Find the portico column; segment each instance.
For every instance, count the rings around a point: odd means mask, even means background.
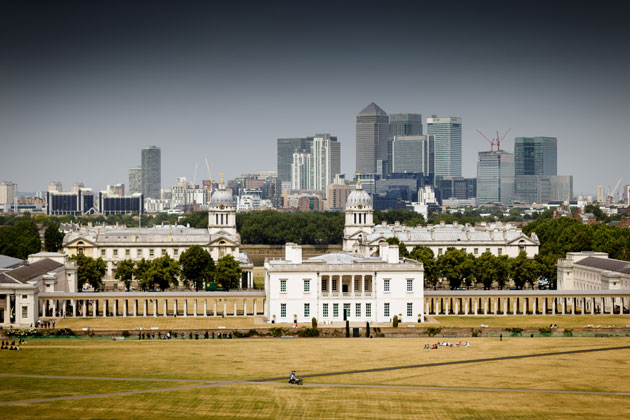
[[[87,317],[87,301],[84,299],[82,302],[82,317]]]
[[[503,315],[507,315],[508,308],[509,302],[509,298],[505,298],[504,296],[503,301],[504,301],[503,306]]]
[[[67,307],[66,302],[67,302],[66,300],[62,300],[63,304],[62,305],[62,315],[65,319],[66,315],[66,305]]]
[[[137,317],[138,311],[138,300],[136,299],[134,299],[132,303],[133,305],[133,316],[136,317]]]
[[[517,313],[517,309],[518,309],[517,307],[518,299],[513,299],[513,315],[516,315]]]
[[[174,316],[177,316],[178,314],[178,304],[177,299],[174,299],[174,307],[173,312],[174,310]]]
[[[488,304],[489,298],[483,298],[484,314],[485,315],[487,315],[488,309]]]
[[[193,302],[193,308],[194,316],[197,317],[197,299],[195,298]]]
[[[585,313],[585,306],[586,300],[584,297],[580,299],[581,301],[581,314],[584,315]]]
[[[243,302],[243,315],[246,316],[247,316],[247,299],[244,299]]]
[[[223,302],[223,315],[224,317],[227,316],[227,299],[224,299]]]
[[[468,315],[469,309],[469,299],[467,296],[465,300],[464,311],[465,315]]]
[[[183,316],[186,317],[188,316],[188,299],[184,299],[183,310]]]
[[[71,300],[72,307],[73,317],[76,317],[77,313],[76,308],[77,301],[74,299]]]
[[[53,300],[53,309],[52,316],[54,317],[56,316],[57,302],[56,300]],[[17,303],[16,305],[15,311],[16,315],[16,322],[18,317],[17,308]],[[16,304],[17,302],[17,292],[16,294]]]
[[[476,297],[474,303],[474,311],[475,315],[478,315],[478,313],[479,299],[480,298]]]
[[[213,308],[213,316],[217,317],[217,301],[218,300],[214,299]]]
[[[164,299],[163,306],[164,310],[163,312],[163,316],[168,316],[168,299]]]
[[[497,298],[492,298],[493,306],[493,313],[496,317],[498,309],[497,308]]]
[[[565,315],[566,307],[566,297],[562,297],[561,300],[561,314],[564,315]]]
[[[445,315],[449,315],[450,298],[447,298],[445,302]]]
[[[145,317],[147,316],[148,308],[148,299],[145,298],[143,301],[143,316]]]
[[[98,300],[96,299],[93,300],[92,309],[92,313],[93,317],[96,317],[97,315],[98,304]]]
[[[574,297],[573,297],[569,299],[571,299],[571,311],[572,315],[575,315],[576,298]]]
[[[6,296],[5,315],[5,323],[10,324],[11,324],[11,321],[10,316],[11,310],[10,293],[8,293],[4,296]]]
[[[203,315],[204,317],[207,316],[207,299],[204,299],[204,306],[203,304],[204,308],[204,315]]]
[[[439,315],[440,313],[440,309],[441,297],[440,299],[439,297],[435,299],[435,315]]]
[[[258,299],[254,298],[253,305],[253,315],[256,316],[257,314],[257,300]]]
[[[547,315],[547,297],[543,298],[543,315]],[[552,300],[553,302],[553,297]],[[554,313],[555,315],[555,310]]]
[[[153,312],[154,310],[153,316],[156,317],[158,316],[158,310],[157,312],[158,305],[157,298],[155,298],[153,303],[154,305]]]
[[[233,316],[237,317],[237,301],[235,298],[233,301]]]
[[[102,312],[103,312],[102,316],[105,317],[107,316],[108,309],[109,307],[108,302],[109,304],[108,299],[104,299],[103,308]]]

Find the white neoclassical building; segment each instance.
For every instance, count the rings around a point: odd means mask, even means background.
[[[63,254],[42,252],[37,254],[30,255],[27,264],[11,270],[0,273],[0,324],[4,327],[34,327],[41,311],[41,303],[38,297],[40,293],[64,292],[71,293],[76,292],[77,278],[77,268],[75,262],[69,261],[68,256]]]
[[[284,259],[267,259],[265,263],[265,288],[266,294],[265,311],[271,323],[310,323],[313,317],[325,324],[347,320],[351,322],[391,322],[394,316],[398,316],[401,322],[424,322],[424,275],[422,263],[412,260],[399,258],[398,247],[385,244],[380,245],[380,256],[363,257],[359,255],[346,253],[331,253],[302,260],[302,248],[294,244],[286,244]]]
[[[409,252],[416,246],[430,247],[436,257],[444,253],[450,247],[461,249],[478,257],[485,252],[490,252],[495,255],[506,255],[510,257],[516,257],[521,251],[525,251],[528,257],[533,258],[538,252],[540,243],[534,232],[528,237],[519,229],[510,224],[497,223],[481,224],[476,226],[462,225],[457,223],[410,227],[396,223],[390,226],[384,222],[379,225],[374,225],[372,200],[367,192],[363,191],[359,182],[355,191],[348,197],[345,213],[345,224],[343,238],[343,251],[364,256],[374,255],[378,251],[380,243],[394,237],[405,244]]]
[[[583,251],[584,252],[567,252],[566,258],[558,260],[557,267],[557,289],[560,290],[630,290],[630,262],[608,258],[608,253]]]
[[[177,260],[191,245],[198,245],[207,250],[215,261],[227,255],[233,256],[240,264],[243,271],[240,288],[253,288],[253,266],[246,253],[240,252],[240,237],[236,228],[236,208],[230,191],[225,189],[222,180],[219,189],[213,193],[209,204],[207,228],[193,228],[182,226],[158,226],[149,228],[105,227],[89,227],[66,235],[64,239],[64,251],[69,257],[81,253],[94,258],[101,258],[106,262],[107,268],[104,282],[119,285],[114,276],[117,265],[122,260],[129,259],[136,261],[143,259],[151,260],[166,255]]]

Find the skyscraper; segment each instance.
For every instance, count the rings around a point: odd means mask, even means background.
[[[514,198],[514,155],[504,151],[491,151],[479,152],[477,175],[477,200],[478,204],[494,203],[511,204]]]
[[[356,172],[363,174],[372,173],[377,173],[377,167],[382,171],[386,166],[388,158],[389,118],[388,114],[374,103],[372,102],[359,113],[356,118]]]
[[[278,139],[277,148],[278,177],[285,182],[290,181],[292,189],[325,190],[327,185],[331,183],[336,175],[340,173],[341,169],[340,159],[341,147],[336,137],[329,134],[317,134],[313,137]],[[288,169],[288,180],[286,175]]]
[[[421,173],[426,176],[433,172],[434,138],[431,136],[397,136],[393,136],[392,147],[392,173]]]
[[[557,138],[551,137],[516,137],[514,147],[515,171],[515,176],[524,175],[542,175],[557,176]]]
[[[311,154],[307,153],[293,153],[293,162],[291,165],[291,189],[296,190],[306,190],[310,189],[311,181],[312,165]]]
[[[159,147],[155,146],[149,146],[141,150],[142,192],[145,198],[160,199],[161,181],[161,151]]]
[[[280,180],[284,182],[291,182],[291,166],[293,162],[293,153],[310,153],[310,142],[313,138],[304,138],[281,138],[277,139],[277,175]]]
[[[389,128],[388,151],[388,174],[393,173],[393,148],[392,143],[395,136],[422,136],[423,131],[422,124],[422,114],[404,113],[398,114],[389,114]]]
[[[311,150],[312,162],[311,167],[312,173],[310,178],[311,182],[308,189],[319,190],[325,190],[328,184],[332,183],[335,176],[340,173],[340,145],[336,137],[332,137],[328,134],[316,134],[312,142]]]
[[[434,116],[427,119],[427,135],[434,136],[435,148],[435,176],[462,176],[462,120],[458,117],[440,117]]]
[[[142,193],[142,167],[136,167],[134,168],[129,168],[129,182],[128,184],[129,194]]]

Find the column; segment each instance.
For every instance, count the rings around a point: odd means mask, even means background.
[[[128,315],[128,299],[126,299],[124,300],[123,311],[123,317],[127,317]]]
[[[492,298],[493,304],[493,313],[496,317],[498,309],[498,305],[497,303],[498,299],[496,298]]]
[[[71,300],[72,307],[73,317],[76,317],[77,313],[76,308],[77,301],[74,299]]]
[[[547,298],[543,298],[543,315],[547,315]],[[554,312],[553,310],[554,314],[555,314],[555,309]],[[553,302],[553,297],[552,300]]]
[[[53,300],[53,309],[52,316],[55,317],[56,317],[57,304],[57,300]],[[18,315],[17,296],[17,292],[16,295],[16,306],[15,310],[16,316],[16,321],[17,323]]]
[[[145,298],[143,302],[143,316],[145,317],[147,316],[148,308],[148,300]]]
[[[204,317],[207,316],[207,299],[204,299],[204,306],[203,304],[204,308],[204,315],[203,315]]]
[[[107,312],[109,307],[108,302],[109,304],[108,299],[104,299],[103,308],[102,312],[103,312],[102,316],[105,317],[107,316]]]
[[[243,315],[246,316],[247,316],[247,299],[243,299]]]
[[[254,298],[253,303],[253,315],[256,316],[257,314],[257,300],[258,299]]]
[[[92,308],[93,317],[96,317],[97,315],[98,304],[98,300],[94,299],[93,301]]]
[[[174,314],[174,316],[177,316],[178,314],[178,310],[177,299],[174,299],[173,306],[174,304],[174,310],[173,308]]]
[[[158,298],[154,299],[153,304],[154,308],[153,309],[153,316],[156,317],[158,316],[158,310],[157,312],[158,304],[157,299]]]
[[[440,313],[440,304],[442,299],[439,297],[435,299],[435,315],[439,315]]]
[[[562,297],[561,300],[561,314],[564,315],[565,315],[566,309],[566,297]]]
[[[198,316],[197,311],[197,299],[195,298],[193,302],[193,312],[195,317],[197,317]]]
[[[66,310],[67,302],[66,300],[62,300],[63,304],[62,302],[62,315],[65,319],[66,315]]]
[[[556,313],[557,302],[555,297],[553,297],[552,300],[552,315],[555,315]]]
[[[164,310],[163,311],[163,316],[168,316],[168,299],[164,299],[163,306]]]
[[[445,315],[449,315],[450,298],[446,298],[445,303]]]
[[[469,298],[467,297],[466,296],[465,301],[464,314],[467,315],[468,315],[469,311]]]
[[[217,317],[217,301],[218,300],[214,299],[213,308],[213,316]]]
[[[505,298],[504,296],[503,301],[504,299],[503,308],[503,315],[507,315],[508,306],[509,302],[509,298]],[[500,300],[499,301],[500,303]]]
[[[233,316],[237,317],[237,301],[235,298],[233,301]]]
[[[572,297],[571,300],[571,314],[574,315],[575,315],[576,298],[574,297]]]
[[[82,317],[87,317],[87,301],[84,299],[82,302]]]
[[[223,302],[223,315],[224,317],[227,316],[227,299],[224,299]]]
[[[113,307],[114,305],[114,317],[117,317],[118,309],[118,299],[115,299],[114,302]]]
[[[7,324],[11,324],[11,321],[10,316],[11,310],[10,293],[7,293],[6,296],[5,316],[5,321]]]
[[[186,317],[188,316],[188,299],[184,299],[183,311],[183,316]]]
[[[488,306],[489,298],[483,298],[484,314],[485,315],[487,315],[488,311]]]
[[[517,307],[518,303],[518,299],[513,299],[513,315],[516,315],[517,313],[518,308]]]
[[[139,300],[135,299],[133,301],[133,316],[136,317],[137,317],[138,311],[138,301]]]
[[[586,302],[585,298],[583,298],[579,299],[581,300],[581,314],[584,315],[585,313],[585,300]]]

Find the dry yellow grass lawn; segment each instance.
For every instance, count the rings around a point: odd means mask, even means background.
[[[584,328],[590,325],[604,327],[615,326],[618,328],[623,328],[630,325],[630,315],[550,315],[542,315],[514,316],[508,315],[506,316],[439,316],[433,317],[441,326],[448,327],[470,327],[479,328],[482,323],[491,327],[512,327],[531,328],[547,327],[551,324],[557,324],[559,328]]]
[[[201,331],[208,329],[215,329],[223,326],[227,328],[258,328],[269,326],[253,317],[147,317],[107,318],[97,317],[95,318],[67,318],[56,319],[56,328],[68,328],[79,331],[83,328],[91,328],[97,330],[129,330],[130,332],[139,328],[148,329],[156,327],[163,333],[167,332],[170,329],[197,329]]]

